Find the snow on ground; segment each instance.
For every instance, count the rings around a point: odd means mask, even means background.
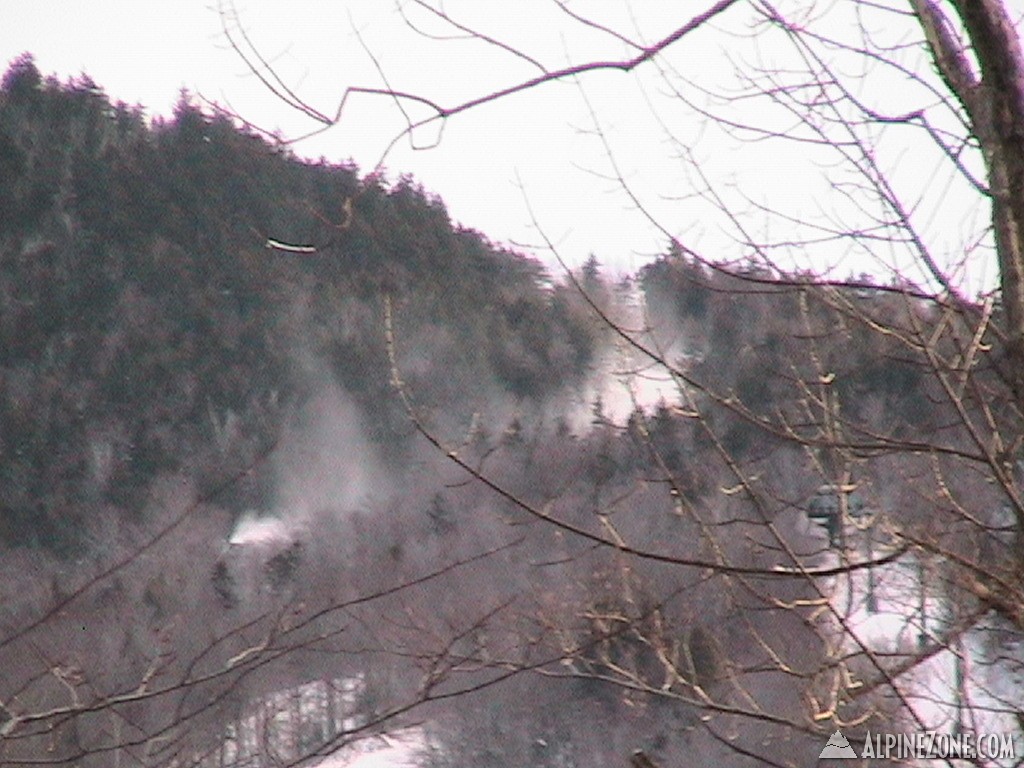
[[[1018,725],[1008,703],[1020,700],[1024,692],[1021,648],[1005,642],[999,650],[1002,660],[994,661],[984,641],[989,629],[982,623],[962,635],[958,645],[934,654],[900,679],[902,690],[924,729],[950,733],[962,727],[977,733],[1018,733]],[[929,647],[942,640],[950,629],[951,612],[943,597],[930,588],[929,564],[909,553],[897,561],[875,569],[857,572],[832,579],[833,604],[851,632],[867,647],[880,652],[915,654],[924,642]]]
[[[317,768],[417,768],[416,756],[423,746],[423,737],[420,731],[413,731],[399,736],[374,739],[355,745],[329,757],[317,764]]]

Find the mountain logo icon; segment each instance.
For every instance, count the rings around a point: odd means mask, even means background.
[[[827,743],[819,755],[819,759],[857,759],[857,754],[848,741],[838,729],[830,737]]]

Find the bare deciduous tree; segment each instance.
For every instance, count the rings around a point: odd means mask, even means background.
[[[564,2],[553,2],[570,29],[596,31],[628,54],[552,67],[446,6],[418,0],[398,6],[535,68],[538,74],[448,105],[431,94],[406,92],[380,67],[383,84],[349,86],[332,112],[308,103],[252,42],[234,6],[222,7],[227,39],[271,93],[312,121],[312,133],[358,118],[354,96],[388,98],[408,121],[397,141],[426,125],[562,80],[577,81],[612,180],[667,241],[667,253],[644,270],[645,311],[631,317],[570,269],[565,274],[620,354],[639,372],[653,365],[675,386],[673,398],[616,422],[595,406],[593,427],[563,441],[514,421],[499,439],[484,439],[478,424],[454,425],[417,408],[406,340],[414,336],[382,279],[385,333],[396,389],[414,426],[436,451],[424,460],[438,479],[419,531],[397,531],[407,517],[366,516],[352,523],[360,545],[340,558],[310,554],[301,596],[284,593],[290,549],[263,564],[271,591],[193,637],[174,626],[176,591],[154,572],[136,601],[174,642],[147,639],[148,667],[106,676],[78,669],[90,653],[64,638],[79,618],[67,610],[86,590],[45,597],[51,609],[1,642],[27,660],[18,679],[5,680],[0,761],[25,762],[45,737],[59,744],[46,764],[109,755],[159,764],[239,763],[249,750],[291,765],[324,754],[358,736],[391,728],[420,727],[430,765],[573,765],[678,764],[689,754],[750,764],[807,765],[839,727],[859,751],[869,733],[924,730],[1019,733],[1024,617],[1024,502],[1020,464],[1024,430],[1024,58],[1008,7],[997,0],[834,3],[823,7],[723,0],[647,41]],[[587,100],[588,78],[603,69],[641,74],[668,99],[654,115],[687,182],[688,214],[701,212],[730,236],[714,259],[681,235],[690,222],[667,219],[652,191],[634,188],[599,113]],[[746,154],[778,152],[809,192],[801,201],[760,197],[721,178],[689,137],[702,131]],[[298,698],[291,719],[252,703],[315,683],[330,731],[282,746],[271,736],[303,719]],[[687,44],[697,35],[729,35],[721,76],[700,80],[685,66]],[[118,601],[118,563],[87,584],[95,613]],[[313,254],[323,243],[290,243],[268,231],[270,250]],[[211,553],[209,567],[229,596],[234,579]],[[326,582],[316,563],[344,571],[345,590]],[[337,204],[347,228],[359,190]],[[535,227],[556,260],[559,252],[538,216]],[[33,639],[48,621],[55,650]],[[210,724],[206,739],[185,734],[198,723]],[[995,265],[995,285],[985,283],[986,262]],[[937,223],[960,222],[955,236]]]
[[[917,728],[941,726],[922,700],[921,669],[936,677],[943,658],[955,667],[955,682],[931,707],[955,713],[957,727],[1012,728],[1020,687],[998,691],[990,679],[1021,672],[1016,642],[1023,630],[1020,458],[1024,396],[1024,202],[1024,76],[1017,25],[1005,3],[914,0],[905,4],[856,2],[819,5],[719,2],[650,41],[602,22],[598,10],[554,3],[577,30],[599,31],[630,54],[549,67],[465,10],[419,1],[398,5],[413,32],[420,17],[533,66],[539,74],[450,104],[429,93],[409,93],[381,69],[382,86],[349,86],[333,113],[309,105],[252,47],[232,6],[224,8],[225,32],[241,57],[275,94],[325,129],[358,119],[356,95],[390,98],[409,122],[397,141],[423,126],[563,79],[578,82],[585,99],[589,75],[601,70],[641,71],[684,110],[655,115],[696,198],[732,236],[732,255],[707,258],[676,233],[688,224],[658,214],[654,190],[633,188],[594,109],[593,132],[604,144],[609,175],[672,245],[657,267],[678,292],[662,291],[665,303],[707,302],[712,308],[649,316],[646,331],[631,330],[585,294],[592,309],[639,358],[665,368],[678,386],[677,417],[684,451],[700,441],[719,464],[700,470],[710,491],[696,492],[655,436],[650,415],[635,414],[630,426],[695,543],[684,555],[666,538],[652,546],[643,505],[596,493],[595,520],[579,522],[559,514],[557,500],[516,493],[408,408],[423,434],[474,479],[565,538],[610,551],[609,574],[598,593],[538,614],[546,636],[562,639],[566,668],[576,675],[615,680],[625,688],[681,696],[709,718],[707,732],[749,755],[767,755],[742,741],[732,723],[746,719],[760,737],[775,722],[786,732],[883,728],[886,722]],[[791,174],[825,196],[810,208],[763,201],[720,179],[687,139],[696,129],[787,156],[806,155]],[[865,635],[864,590],[872,602],[897,603],[918,637],[882,649]],[[728,35],[732,70],[702,78],[687,67],[686,46],[693,35]],[[793,508],[828,519],[837,558],[810,557]],[[666,630],[665,601],[681,589],[708,622],[688,616],[689,640]],[[730,354],[680,362],[677,340],[727,346]],[[731,354],[760,356],[763,378],[736,381]],[[781,311],[803,330],[782,340],[768,316]],[[751,323],[737,330],[719,310],[724,299]],[[936,219],[963,221],[954,246]],[[702,683],[696,658],[717,659]],[[426,107],[426,118],[410,118],[404,107]],[[582,627],[595,641],[587,650],[578,643]],[[867,554],[849,543],[868,535]],[[835,263],[861,277],[836,276]],[[400,331],[394,368],[402,368]],[[982,275],[995,264],[995,285]],[[901,393],[917,401],[896,406]]]

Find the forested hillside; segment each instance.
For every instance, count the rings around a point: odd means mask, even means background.
[[[210,488],[269,448],[286,417],[310,394],[310,367],[326,370],[365,411],[374,441],[387,453],[400,454],[408,428],[394,405],[383,341],[382,293],[391,294],[408,335],[401,340],[424,360],[410,376],[425,406],[442,410],[456,423],[479,407],[495,387],[513,400],[539,401],[581,379],[593,354],[594,330],[571,291],[552,285],[538,262],[491,245],[481,234],[454,226],[441,202],[404,177],[390,184],[350,166],[305,161],[220,117],[208,116],[184,94],[172,118],[148,121],[140,110],[112,101],[85,76],[67,83],[44,79],[26,56],[5,74],[0,101],[0,471],[4,488],[0,538],[12,544],[76,550],[95,516],[134,517],[144,504],[148,486],[160,473],[189,472]],[[267,508],[255,490],[236,505]],[[268,241],[304,246],[293,251],[268,246]]]
[[[156,117],[111,99],[85,76],[66,82],[44,77],[26,55],[6,71],[0,92],[0,659],[0,766],[45,759],[63,765],[299,765],[367,736],[412,727],[420,740],[422,764],[437,768],[620,767],[636,749],[670,767],[698,754],[700,764],[810,765],[838,721],[862,730],[911,723],[917,715],[900,675],[952,646],[924,646],[960,611],[988,633],[994,657],[1011,609],[972,593],[950,564],[981,563],[996,584],[1013,558],[1003,490],[979,472],[973,419],[999,419],[1006,373],[995,350],[996,302],[944,304],[906,284],[834,281],[743,264],[719,265],[673,243],[637,275],[612,278],[594,257],[575,274],[550,274],[540,263],[453,223],[442,201],[409,178],[304,158],[183,94],[172,117]],[[904,556],[921,593],[883,655],[850,640],[861,605],[836,606],[835,594]],[[828,535],[808,519],[814,503],[834,504]],[[654,367],[663,375],[656,396],[645,382]]]

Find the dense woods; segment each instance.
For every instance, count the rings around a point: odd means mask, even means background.
[[[286,417],[309,396],[314,367],[337,381],[366,412],[366,424],[378,446],[398,452],[407,427],[395,416],[382,340],[379,290],[392,291],[423,363],[413,376],[423,403],[461,419],[495,388],[512,401],[539,401],[581,379],[594,350],[594,331],[571,292],[553,286],[538,263],[492,246],[478,233],[453,227],[442,203],[405,177],[387,185],[378,177],[361,177],[355,167],[303,162],[220,118],[207,116],[184,94],[173,117],[148,123],[138,110],[112,102],[86,76],[66,83],[43,79],[27,56],[5,74],[0,112],[0,153],[3,159],[2,249],[2,467],[5,490],[1,537],[10,545],[41,547],[69,554],[88,548],[89,527],[97,518],[132,519],[144,505],[149,485],[164,473],[185,472],[207,489],[270,447]],[[270,235],[288,243],[317,244],[315,255],[268,249]],[[252,497],[238,509],[270,502]]]
[[[1016,540],[1006,490],[983,476],[966,423],[990,414],[1016,424],[1005,361],[993,353],[953,398],[938,359],[962,359],[982,341],[995,349],[1002,308],[983,301],[943,304],[908,282],[834,281],[745,263],[723,268],[673,244],[635,276],[612,276],[595,259],[565,276],[452,222],[442,202],[410,178],[306,159],[183,94],[172,117],[152,117],[110,98],[85,76],[66,82],[44,77],[26,54],[3,75],[0,101],[0,659],[0,765],[296,765],[373,734],[414,729],[423,766],[620,766],[637,749],[667,764],[811,765],[838,721],[850,732],[921,725],[914,702],[932,694],[904,686],[895,664],[917,666],[955,641],[944,633],[966,617],[982,630],[977,657],[1020,673],[1012,599],[985,601],[981,590],[1014,578]],[[851,623],[864,606],[828,609],[830,596],[868,571],[850,515],[836,525],[854,543],[840,551],[806,514],[822,488],[848,508],[854,490],[871,510],[879,569],[916,547],[922,605],[944,600],[941,627],[912,606],[885,656],[848,642]],[[667,365],[670,388],[651,398],[637,384],[653,358]],[[983,704],[989,714],[1009,715],[1017,705],[993,693]]]

